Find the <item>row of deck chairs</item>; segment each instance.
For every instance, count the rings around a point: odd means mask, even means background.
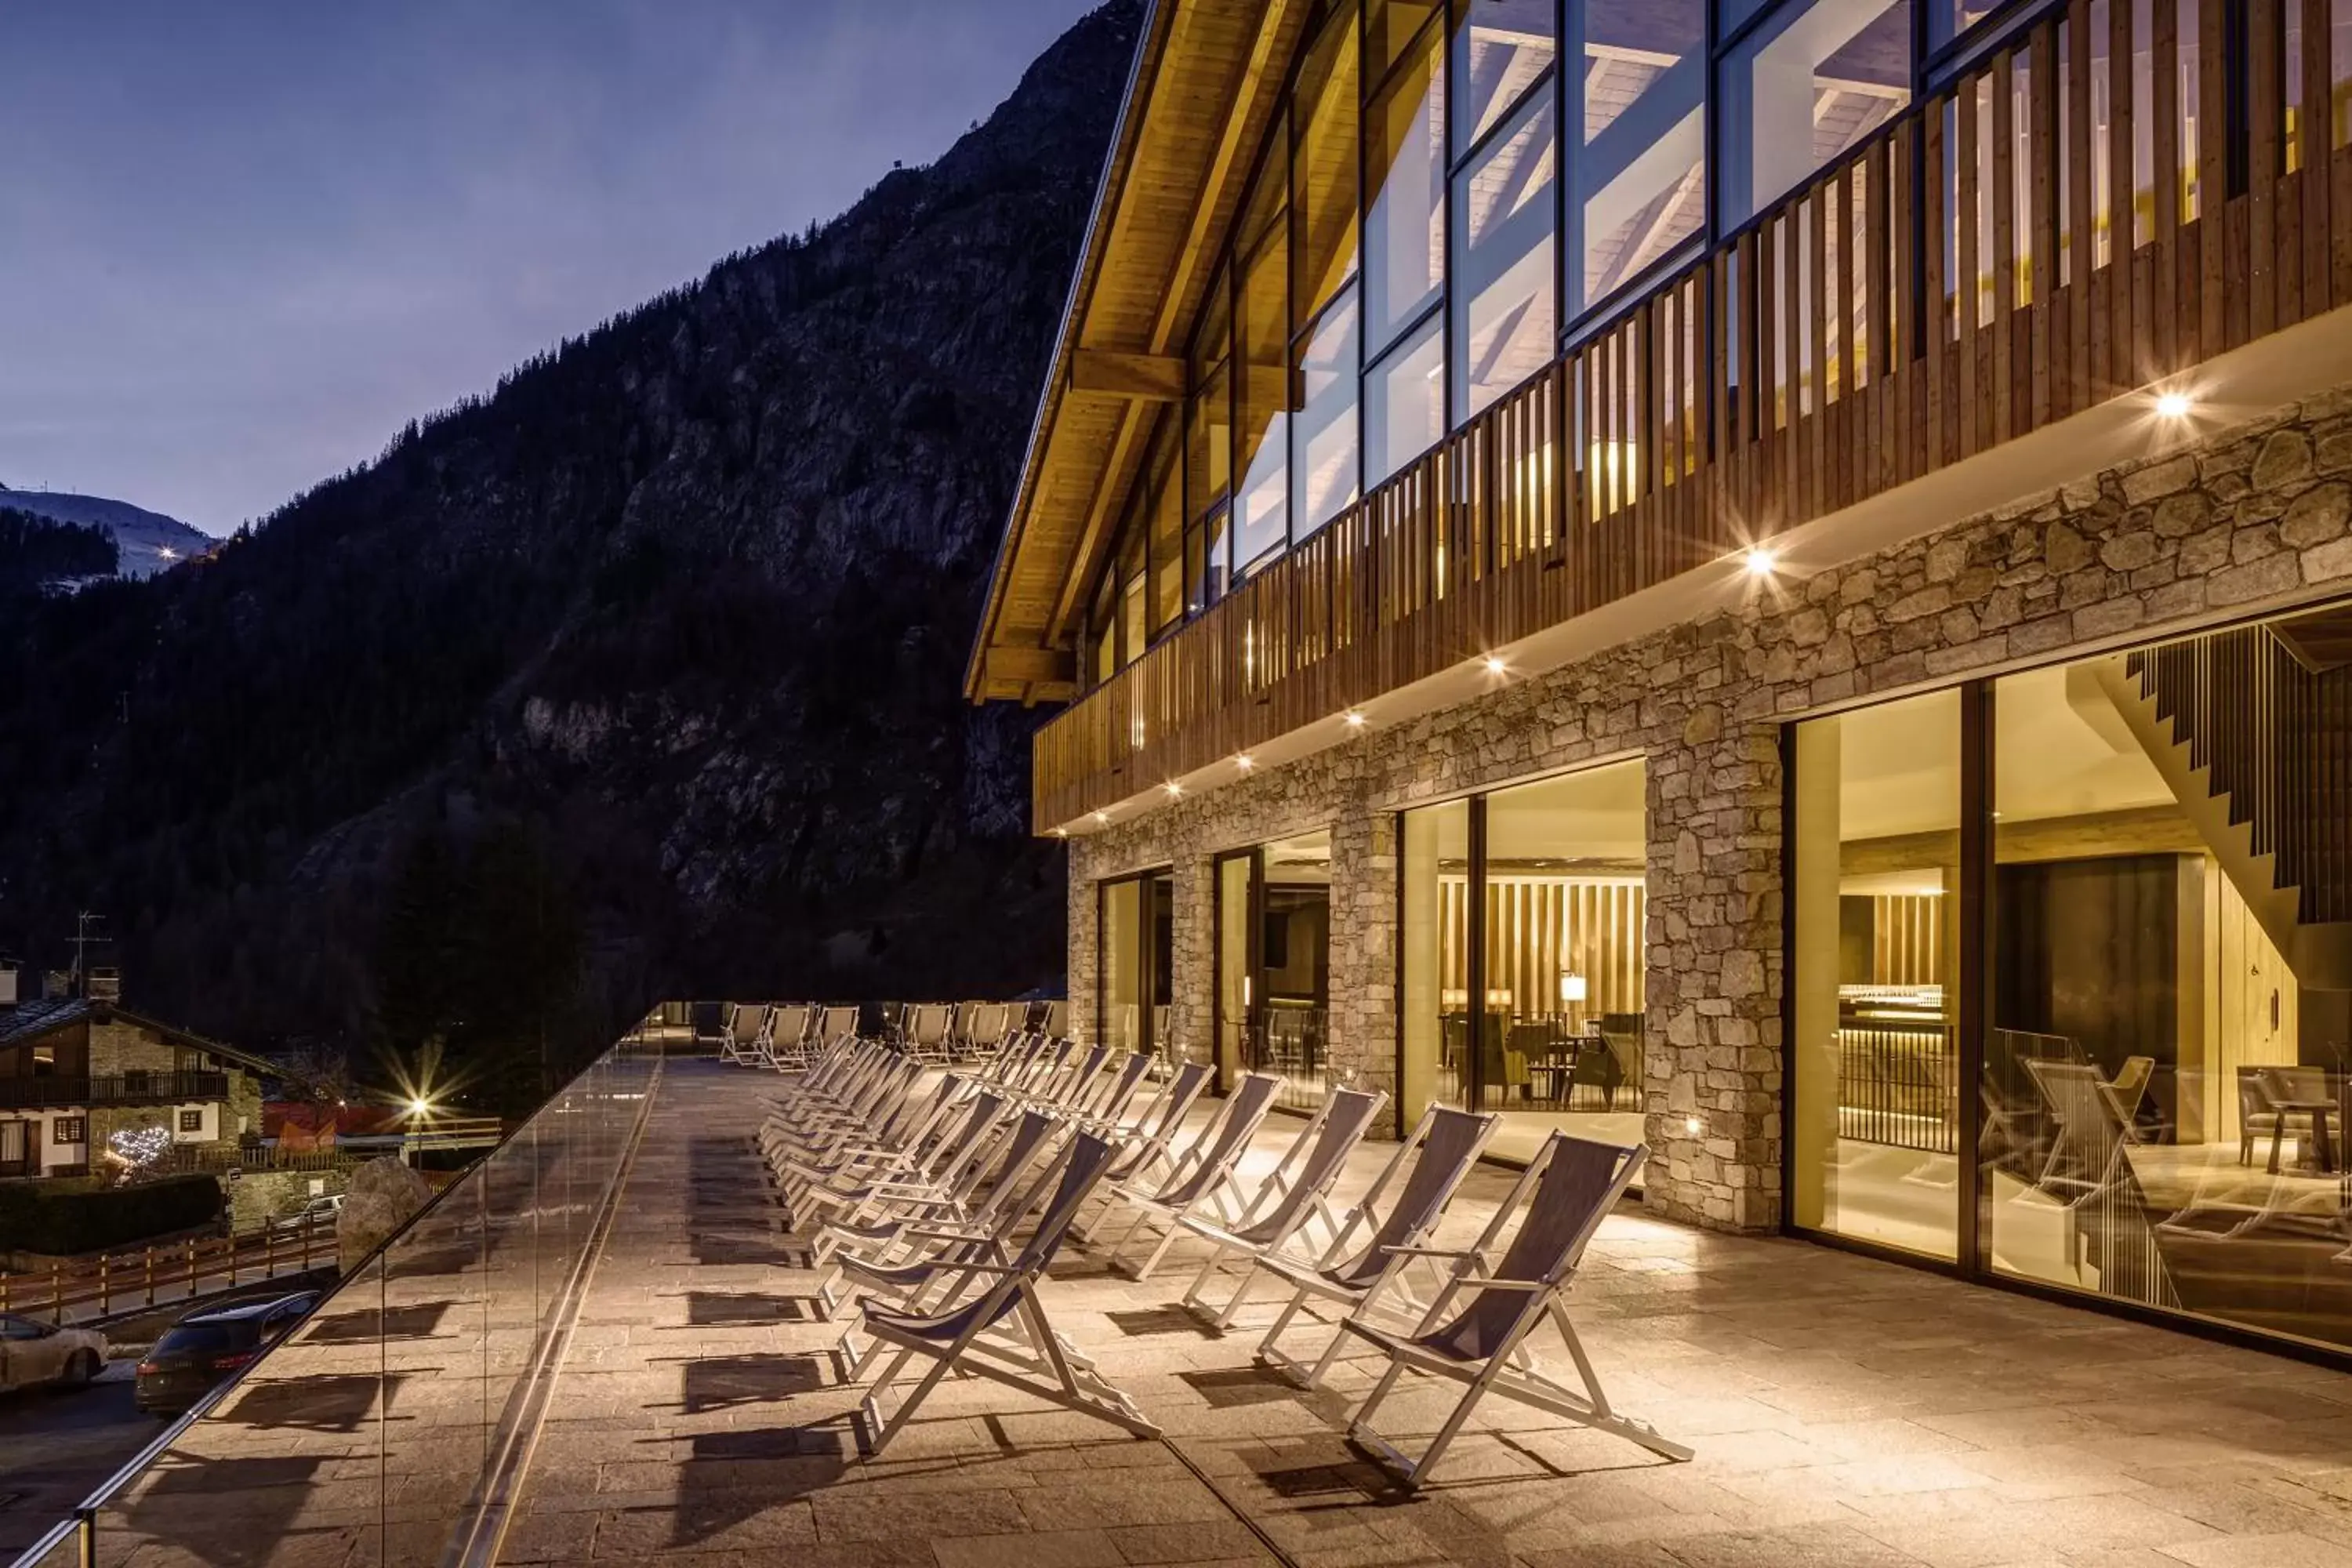
[[[974,1070],[930,1074],[907,1052],[852,1039],[826,1051],[774,1105],[758,1137],[790,1220],[826,1274],[817,1296],[829,1319],[856,1304],[839,1349],[845,1377],[874,1380],[856,1419],[860,1447],[878,1454],[950,1373],[980,1375],[1151,1438],[1160,1428],[1051,1322],[1040,1282],[1065,1247],[1094,1246],[1114,1269],[1149,1279],[1180,1237],[1207,1245],[1182,1303],[1225,1331],[1253,1291],[1265,1285],[1282,1304],[1257,1344],[1257,1360],[1300,1385],[1318,1386],[1351,1344],[1387,1358],[1387,1368],[1353,1419],[1349,1435],[1414,1487],[1434,1468],[1482,1397],[1505,1396],[1628,1438],[1674,1460],[1692,1451],[1612,1408],[1563,1301],[1587,1242],[1640,1171],[1645,1152],[1553,1134],[1473,1247],[1435,1247],[1436,1227],[1496,1129],[1499,1117],[1433,1106],[1387,1159],[1360,1200],[1343,1206],[1333,1194],[1349,1159],[1387,1106],[1383,1092],[1339,1088],[1286,1136],[1270,1173],[1243,1172],[1283,1082],[1276,1074],[1246,1074],[1196,1128],[1186,1124],[1208,1084],[1208,1068],[1186,1063],[1154,1086],[1150,1058],[1027,1036]],[[1405,1371],[1451,1379],[1465,1388],[1452,1414],[1416,1458],[1388,1442],[1371,1423]],[[1574,1361],[1575,1384],[1549,1373],[1535,1358],[1529,1338],[1549,1324]],[[1295,1353],[1284,1345],[1316,1323],[1320,1347]]]
[[[942,1065],[992,1057],[1016,1040],[1034,1036],[1057,1037],[1066,1031],[1066,1002],[909,1004],[885,1006],[883,1037],[927,1064]],[[816,1056],[861,1036],[859,1006],[800,1004],[735,1003],[726,1008],[719,1041],[721,1060],[785,1071],[803,1070]]]

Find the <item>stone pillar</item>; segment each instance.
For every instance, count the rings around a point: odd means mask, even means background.
[[[1074,841],[1068,857],[1067,943],[1067,970],[1070,1028],[1076,1037],[1091,1042],[1096,1037],[1098,904],[1090,856]]]
[[[1644,1175],[1646,1203],[1668,1215],[1715,1228],[1752,1231],[1775,1229],[1780,1222],[1782,1089],[1781,772],[1777,737],[1768,713],[1738,717],[1710,702],[1690,710],[1679,742],[1653,749],[1649,761],[1648,979],[1645,1074],[1651,1163]]]
[[[1393,813],[1351,807],[1332,823],[1330,993],[1330,1051],[1334,1068],[1353,1068],[1357,1085],[1396,1093],[1397,920],[1399,861]]]
[[[1172,961],[1170,1025],[1171,1039],[1160,1042],[1163,1054],[1174,1059],[1207,1063],[1213,1061],[1213,1005],[1215,890],[1212,859],[1204,856],[1181,853],[1173,861]]]

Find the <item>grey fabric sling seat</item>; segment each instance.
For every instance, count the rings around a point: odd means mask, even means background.
[[[1108,1046],[1084,1047],[1070,1040],[1059,1043],[1045,1068],[1035,1075],[1024,1092],[1028,1102],[1056,1109],[1076,1091],[1086,1075],[1099,1068],[1101,1062],[1108,1058]]]
[[[1112,1162],[1112,1145],[1093,1134],[1079,1133],[1060,1161],[1060,1177],[1028,1242],[1008,1263],[965,1263],[967,1281],[944,1310],[920,1315],[893,1311],[869,1302],[863,1309],[864,1327],[879,1347],[894,1352],[858,1408],[856,1434],[862,1451],[878,1455],[908,1423],[932,1390],[951,1372],[985,1377],[1058,1406],[1098,1417],[1142,1438],[1160,1436],[1130,1398],[1072,1354],[1047,1318],[1038,1284],[1076,1220],[1077,1212]],[[889,1394],[911,1361],[919,1356],[932,1363],[893,1409]]]
[[[1058,1114],[1068,1116],[1096,1089],[1096,1081],[1112,1055],[1112,1047],[1098,1044],[1077,1052],[1075,1059],[1057,1078],[1036,1095],[1034,1102]]]
[[[983,1080],[994,1087],[1008,1089],[1020,1079],[1030,1062],[1046,1045],[1040,1037],[1024,1035],[1007,1043],[987,1065],[982,1073]]]
[[[1041,1098],[1045,1088],[1059,1076],[1077,1048],[1074,1041],[1048,1038],[1043,1042],[1041,1047],[1007,1079],[1005,1087],[1016,1100],[1028,1103]]]
[[[1454,1260],[1449,1279],[1417,1327],[1401,1331],[1354,1313],[1343,1322],[1343,1332],[1369,1341],[1391,1361],[1350,1424],[1348,1435],[1396,1473],[1408,1489],[1417,1488],[1433,1473],[1479,1401],[1490,1393],[1622,1436],[1675,1461],[1690,1459],[1692,1449],[1612,1409],[1565,1307],[1564,1296],[1587,1244],[1643,1165],[1647,1151],[1586,1141],[1556,1131],[1548,1138],[1474,1248],[1412,1248]],[[1464,1394],[1417,1460],[1381,1437],[1371,1424],[1377,1410],[1407,1369],[1465,1384]],[[1531,1332],[1548,1321],[1557,1328],[1582,1384],[1577,1389],[1546,1373],[1526,1345]],[[1511,1215],[1524,1205],[1526,1215],[1497,1264],[1487,1266]]]
[[[810,1135],[854,1113],[892,1067],[892,1056],[881,1047],[852,1043],[829,1051],[824,1066],[803,1076],[790,1096],[767,1096],[771,1109],[760,1130],[759,1141],[765,1151],[787,1136]]]
[[[1154,1187],[1133,1182],[1120,1185],[1112,1195],[1113,1204],[1133,1209],[1135,1217],[1110,1249],[1107,1262],[1115,1269],[1121,1268],[1121,1254],[1148,1226],[1158,1226],[1162,1232],[1159,1242],[1131,1274],[1138,1280],[1148,1279],[1181,1233],[1180,1219],[1202,1207],[1228,1222],[1237,1219],[1246,1199],[1237,1191],[1235,1170],[1265,1118],[1281,1086],[1281,1079],[1272,1074],[1245,1075],[1210,1124],[1179,1159],[1168,1180]],[[1302,1142],[1312,1135],[1328,1111],[1328,1100],[1301,1134]]]
[[[940,1142],[940,1149],[923,1169],[904,1177],[880,1181],[862,1202],[824,1220],[811,1246],[812,1266],[823,1264],[845,1244],[885,1243],[897,1237],[909,1217],[944,1213],[961,1217],[972,1194],[987,1176],[1007,1133],[1006,1121],[1010,1109],[999,1092],[983,1089],[971,1097],[962,1124]]]
[[[1130,1052],[1116,1069],[1100,1075],[1090,1089],[1068,1111],[1069,1119],[1081,1127],[1108,1136],[1118,1130],[1121,1119],[1127,1114],[1153,1065],[1153,1058],[1142,1052]]]
[[[843,1100],[789,1121],[772,1117],[761,1131],[761,1147],[773,1167],[789,1159],[820,1157],[851,1140],[868,1137],[897,1116],[908,1104],[919,1077],[919,1065],[884,1050],[888,1058],[880,1068],[845,1093]]]
[[[757,1046],[760,1064],[778,1072],[801,1070],[809,1064],[804,1047],[812,1011],[804,1005],[780,1005],[772,1009]]]
[[[953,1073],[943,1074],[928,1093],[910,1091],[890,1114],[866,1131],[852,1130],[823,1151],[790,1152],[775,1161],[775,1176],[790,1201],[824,1185],[849,1185],[876,1172],[903,1168],[924,1146],[965,1089],[964,1080]]]
[[[1173,1173],[1181,1157],[1174,1148],[1186,1119],[1209,1085],[1213,1071],[1207,1065],[1188,1063],[1180,1068],[1139,1113],[1128,1121],[1092,1128],[1109,1139],[1118,1151],[1105,1181],[1122,1185],[1144,1182],[1162,1173]],[[1087,1242],[1119,1205],[1115,1198],[1105,1203],[1093,1220],[1080,1227],[1080,1240]]]
[[[1338,1326],[1311,1368],[1282,1352],[1278,1341],[1298,1313],[1316,1301],[1335,1303],[1344,1314],[1379,1310],[1403,1317],[1404,1327],[1419,1321],[1429,1303],[1408,1288],[1409,1270],[1416,1266],[1444,1280],[1444,1270],[1432,1257],[1411,1250],[1427,1242],[1501,1121],[1499,1116],[1433,1105],[1398,1147],[1360,1202],[1349,1212],[1331,1245],[1320,1258],[1305,1258],[1285,1248],[1268,1248],[1253,1262],[1293,1292],[1255,1348],[1255,1359],[1301,1386],[1318,1386],[1349,1339]],[[1370,1226],[1370,1238],[1359,1246],[1355,1236]]]
[[[937,1194],[940,1177],[953,1169],[986,1129],[974,1123],[972,1111],[985,1100],[990,1121],[999,1114],[994,1098],[971,1092],[969,1082],[953,1074],[945,1075],[929,1111],[903,1140],[848,1153],[836,1169],[822,1178],[787,1190],[786,1207],[792,1226],[798,1230],[829,1215],[858,1214],[869,1204],[906,1192]]]
[[[1387,1102],[1386,1092],[1341,1089],[1328,1094],[1320,1125],[1285,1183],[1270,1183],[1238,1220],[1227,1226],[1199,1214],[1185,1214],[1177,1220],[1180,1226],[1211,1244],[1209,1254],[1181,1300],[1184,1307],[1208,1316],[1220,1331],[1229,1327],[1255,1275],[1255,1260],[1307,1236],[1309,1226],[1321,1223],[1327,1245],[1337,1240],[1342,1223],[1329,1203],[1329,1194],[1349,1159]],[[1212,1307],[1203,1296],[1230,1253],[1241,1253],[1243,1264],[1233,1295],[1222,1307]]]
[[[927,1281],[929,1263],[958,1247],[987,1237],[1021,1217],[1040,1193],[1030,1169],[1042,1160],[1048,1164],[1064,1134],[1065,1125],[1033,1107],[1018,1115],[1010,1132],[989,1154],[984,1195],[973,1200],[969,1186],[963,1198],[922,1204],[896,1217],[866,1225],[828,1224],[819,1237],[813,1264],[832,1263],[831,1270],[814,1291],[827,1316],[853,1287],[894,1300],[907,1300]]]

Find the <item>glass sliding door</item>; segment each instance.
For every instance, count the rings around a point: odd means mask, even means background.
[[[1948,1259],[1958,1257],[1960,1200],[1958,975],[1961,789],[1960,693],[1946,691],[1806,722],[1796,727],[1794,814],[1790,825],[1794,901],[1792,1217],[1797,1225]]]
[[[1329,1058],[1330,834],[1318,830],[1221,858],[1218,863],[1217,949],[1219,966],[1216,1027],[1220,1072],[1229,1079],[1237,1071],[1276,1073],[1284,1082],[1278,1103],[1302,1110],[1319,1104],[1331,1083],[1346,1081],[1353,1074],[1333,1071]]]
[[[1645,1022],[1646,818],[1644,765],[1637,759],[1404,814],[1403,822],[1401,1079],[1408,1121],[1431,1102],[1485,1110],[1502,1119],[1491,1149],[1507,1158],[1529,1158],[1554,1129],[1626,1145],[1642,1142]]]
[[[1109,880],[1098,884],[1097,1010],[1096,1037],[1119,1050],[1151,1052],[1172,1059],[1186,1059],[1189,1054],[1172,1036],[1173,879],[1164,868]]]

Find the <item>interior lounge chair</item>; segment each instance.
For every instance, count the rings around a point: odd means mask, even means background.
[[[1272,1073],[1244,1075],[1212,1122],[1178,1160],[1167,1181],[1151,1188],[1136,1182],[1121,1184],[1113,1194],[1113,1205],[1132,1207],[1136,1216],[1108,1255],[1110,1268],[1119,1268],[1121,1253],[1148,1226],[1158,1225],[1163,1232],[1157,1245],[1131,1273],[1136,1280],[1147,1279],[1181,1233],[1180,1220],[1189,1213],[1211,1213],[1229,1223],[1237,1219],[1248,1199],[1238,1188],[1235,1170],[1272,1106],[1283,1080]],[[1328,1113],[1328,1100],[1283,1158],[1288,1165]],[[1282,1181],[1281,1166],[1273,1180]]]
[[[1638,1173],[1647,1151],[1591,1142],[1556,1131],[1550,1135],[1474,1247],[1459,1251],[1417,1247],[1404,1250],[1453,1259],[1452,1275],[1416,1329],[1399,1331],[1354,1313],[1343,1322],[1343,1332],[1367,1341],[1389,1355],[1391,1363],[1349,1425],[1349,1436],[1397,1474],[1407,1489],[1416,1489],[1433,1474],[1480,1400],[1493,1394],[1625,1438],[1675,1461],[1689,1459],[1692,1449],[1612,1409],[1563,1300],[1582,1254],[1600,1224]],[[1407,1370],[1461,1382],[1464,1394],[1417,1459],[1379,1436],[1372,1418]],[[1528,1347],[1531,1333],[1548,1321],[1556,1328],[1575,1366],[1580,1389],[1546,1373]],[[1524,1204],[1527,1215],[1498,1262],[1488,1265],[1510,1217]]]
[[[1427,1311],[1427,1301],[1407,1290],[1403,1276],[1413,1266],[1437,1272],[1442,1287],[1444,1271],[1432,1257],[1415,1250],[1426,1243],[1500,1122],[1500,1116],[1433,1106],[1396,1150],[1365,1195],[1343,1220],[1339,1237],[1319,1258],[1302,1258],[1285,1249],[1268,1249],[1253,1263],[1292,1289],[1292,1295],[1255,1348],[1255,1359],[1302,1386],[1318,1386],[1349,1340],[1335,1324],[1327,1345],[1311,1368],[1282,1352],[1278,1341],[1297,1315],[1312,1302],[1332,1302],[1345,1314],[1378,1310],[1404,1314],[1407,1327]],[[1367,1226],[1371,1235],[1359,1246],[1356,1234]]]
[[[2276,1171],[2285,1119],[2278,1110],[2258,1066],[2239,1066],[2236,1071],[2241,1126],[2240,1165],[2251,1164],[2256,1138],[2268,1133],[2273,1144],[2271,1169]]]
[[[878,1455],[905,1426],[932,1390],[950,1371],[985,1377],[1063,1407],[1098,1417],[1143,1438],[1160,1435],[1129,1398],[1074,1355],[1050,1325],[1037,1287],[1086,1200],[1110,1163],[1113,1152],[1107,1141],[1080,1133],[1063,1158],[1060,1180],[1028,1242],[1008,1264],[961,1264],[971,1286],[942,1310],[924,1315],[899,1313],[868,1303],[863,1308],[864,1326],[879,1347],[895,1352],[858,1409],[857,1437],[864,1452]],[[889,1390],[918,1355],[932,1365],[892,1409]]]
[[[1350,1155],[1387,1101],[1386,1092],[1339,1089],[1328,1096],[1319,1126],[1286,1183],[1269,1183],[1234,1224],[1224,1226],[1200,1215],[1181,1215],[1179,1225],[1212,1245],[1210,1252],[1182,1299],[1185,1307],[1208,1317],[1221,1331],[1230,1326],[1255,1276],[1255,1260],[1296,1240],[1304,1241],[1309,1226],[1320,1221],[1326,1246],[1337,1239],[1342,1226],[1328,1197]],[[1243,1268],[1232,1297],[1221,1307],[1211,1307],[1203,1294],[1230,1253],[1242,1254]]]

